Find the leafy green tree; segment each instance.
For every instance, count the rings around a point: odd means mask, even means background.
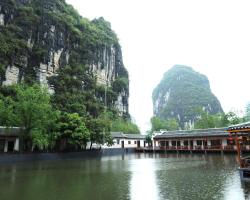
[[[46,88],[42,88],[38,85],[29,86],[20,84],[16,86],[16,96],[15,111],[19,120],[19,122],[20,126],[24,128],[26,134],[29,135],[32,129],[39,127],[44,127],[49,123],[50,115],[51,117],[52,108],[50,102],[50,96],[47,89]]]
[[[162,120],[159,118],[154,116],[154,117],[151,118],[151,128],[152,126],[151,130],[154,131],[159,131],[161,129],[166,129],[166,123],[165,125],[164,120]]]
[[[42,88],[38,85],[29,86],[22,84],[11,86],[1,88],[0,103],[0,115],[1,113],[0,121],[1,125],[8,126],[18,126],[23,128],[23,133],[24,145],[28,150],[32,150],[36,148],[40,150],[47,150],[49,146],[52,148],[53,144],[52,136],[54,127],[55,127],[56,113],[52,108],[50,101],[50,96],[46,88]]]
[[[36,147],[40,150],[45,150],[49,149],[50,142],[49,140],[49,136],[46,131],[47,130],[44,130],[40,128],[34,128],[34,130],[33,128],[31,132],[32,146],[32,152]]]
[[[201,116],[201,118],[196,122],[194,127],[196,128],[194,129],[199,129],[212,128],[216,127],[215,125],[213,116],[208,114],[204,112]]]
[[[122,132],[126,134],[140,134],[140,131],[137,125],[133,123],[129,120],[127,120],[120,118],[115,119],[117,120],[112,121],[111,127],[111,131],[114,132]]]
[[[12,98],[10,97],[5,97],[1,95],[0,96],[0,125],[2,126],[6,126],[8,127],[13,126],[17,126],[17,121],[18,121],[17,117],[14,112],[15,108],[14,102]]]
[[[80,117],[78,113],[64,113],[60,116],[57,127],[58,136],[58,140],[59,140],[63,141],[63,145],[60,150],[66,149],[65,148],[67,144],[73,145],[76,149],[80,148],[81,149],[85,149],[86,145],[90,138],[90,133],[86,126],[82,117]]]
[[[55,93],[53,99],[53,103],[56,108],[64,112],[73,113],[78,113],[81,117],[86,117],[86,113],[96,118],[100,115],[104,108],[104,104],[101,104],[100,100],[95,97],[95,93],[96,83],[94,79],[92,74],[82,65],[76,65],[72,66],[66,66],[60,70],[58,76],[54,77],[50,79],[50,84],[54,85]]]
[[[234,125],[242,122],[242,119],[238,116],[237,115],[237,114],[231,111],[226,114],[225,115],[223,120],[224,126]]]
[[[162,129],[170,131],[173,130],[177,130],[179,128],[179,124],[178,123],[175,119],[163,120],[155,116],[151,118],[151,128],[152,126],[151,130],[152,132],[154,131],[158,131]]]
[[[224,113],[212,115],[207,113],[204,111],[203,110],[200,114],[201,116],[199,120],[195,123],[195,128],[198,129],[212,128],[221,127],[228,127],[226,126],[237,124],[242,122],[242,119],[235,113],[231,111],[225,114]]]
[[[250,104],[249,102],[246,106],[245,110],[245,114],[244,119],[246,121],[250,121]]]
[[[111,140],[110,125],[111,121],[103,116],[98,117],[100,118],[89,118],[87,121],[87,126],[90,131],[90,140],[91,142],[90,149],[92,148],[92,144],[94,143],[101,144],[107,143],[108,145],[112,145],[113,143],[112,138]]]
[[[174,119],[168,119],[170,120],[166,120],[166,122],[167,130],[171,131],[176,130],[178,130],[179,126],[178,122]]]
[[[150,145],[148,146],[152,146],[152,131],[147,131],[146,138],[146,142]]]
[[[49,119],[48,119],[42,123],[31,131],[32,145],[32,151],[35,147],[36,148],[40,150],[53,150],[54,146],[55,148],[56,141],[58,137],[58,133],[56,131],[57,126],[56,122],[58,119],[60,115],[60,112],[58,111],[51,111],[49,114]]]

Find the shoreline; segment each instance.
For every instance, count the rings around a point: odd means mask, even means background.
[[[26,153],[28,152],[20,153],[14,153],[0,154],[0,164],[9,164],[21,162],[43,161],[56,160],[77,159],[90,158],[94,158],[106,156],[113,156],[125,154],[129,154],[136,153],[136,149],[135,148],[131,148],[121,149],[116,148],[112,149],[104,149],[98,150],[100,149],[82,151],[80,152],[59,152],[39,153]]]

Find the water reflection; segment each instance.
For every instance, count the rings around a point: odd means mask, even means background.
[[[250,198],[250,183],[241,183],[241,187],[243,191],[245,199],[249,200]]]
[[[155,161],[152,159],[141,159],[139,160],[134,160],[130,161],[130,166],[129,168],[132,173],[131,175],[130,188],[130,194],[131,200],[138,200],[153,199],[157,200],[159,192],[158,191],[156,179],[155,174],[155,168],[156,170]]]
[[[0,186],[1,200],[17,200],[21,199],[30,200],[42,200],[46,199],[55,200],[59,199],[64,200],[68,199],[75,200],[89,199],[94,200],[141,200],[139,199],[148,200],[202,199],[237,200],[250,199],[250,184],[244,184],[240,182],[235,155],[224,155],[216,154],[212,155],[196,154],[125,154],[117,156],[109,156],[92,159],[66,160],[22,163],[9,165],[0,165]]]

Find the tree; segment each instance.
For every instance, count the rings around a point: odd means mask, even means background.
[[[166,129],[166,125],[164,124],[164,120],[162,120],[159,118],[155,116],[151,118],[151,128],[152,126],[151,130],[154,131],[159,131],[161,129]]]
[[[214,120],[213,116],[208,114],[207,112],[203,111],[201,114],[200,119],[196,122],[194,127],[196,128],[194,129],[201,129],[210,128],[214,128],[215,126]]]
[[[148,146],[152,146],[152,132],[151,131],[147,131],[146,138],[146,142],[150,145]]]
[[[50,96],[46,88],[42,88],[38,85],[29,86],[27,85],[21,84],[17,85],[5,87],[1,87],[0,104],[0,114],[1,116],[0,121],[1,125],[6,126],[18,126],[24,129],[23,130],[24,148],[28,147],[27,148],[32,151],[36,148],[40,150],[47,150],[49,146],[51,149],[54,144],[54,140],[53,131],[55,127],[55,123],[57,112],[53,111],[52,107],[50,103]]]
[[[21,84],[15,87],[16,93],[16,97],[14,105],[15,109],[16,118],[18,122],[19,126],[24,128],[24,136],[27,140],[31,139],[33,143],[32,146],[32,150],[36,145],[40,150],[47,149],[49,145],[48,132],[48,128],[52,126],[55,121],[55,114],[50,103],[50,96],[46,88],[42,88],[38,85],[29,86]]]
[[[60,117],[58,122],[57,134],[58,132],[58,139],[62,141],[64,145],[60,148],[63,149],[69,144],[72,145],[77,149],[79,148],[81,149],[85,149],[86,145],[90,138],[90,133],[85,124],[82,117],[80,117],[78,113],[62,113]]]
[[[152,132],[154,131],[158,131],[162,129],[170,131],[175,130],[177,130],[179,128],[179,124],[178,123],[175,119],[163,120],[155,116],[151,118],[151,126],[152,126],[151,130]]]
[[[237,124],[241,122],[243,120],[233,112],[231,111],[225,114],[223,113],[212,115],[204,111],[201,111],[200,118],[195,124],[195,128],[198,129],[212,128],[221,127],[225,127],[231,125]]]
[[[250,103],[248,103],[245,110],[245,116],[244,117],[245,121],[250,121]]]
[[[87,126],[90,131],[90,140],[91,142],[90,149],[92,148],[92,144],[94,143],[101,144],[107,143],[108,145],[112,145],[113,143],[112,137],[111,136],[110,129],[111,121],[103,115],[98,118],[95,118],[89,117],[87,121]]]
[[[117,119],[112,121],[111,127],[111,131],[116,132],[122,132],[126,134],[140,134],[140,131],[137,125],[133,123],[129,120],[126,120],[121,118],[117,118]]]
[[[176,130],[180,127],[179,126],[178,122],[174,119],[168,119],[170,120],[166,120],[166,122],[167,130],[171,131]]]
[[[241,123],[242,119],[238,116],[237,115],[237,114],[231,111],[229,112],[226,114],[225,113],[224,120],[224,126],[234,125],[237,124]]]
[[[0,124],[1,126],[5,126],[9,127],[12,126],[16,126],[17,124],[17,117],[14,112],[15,108],[14,107],[14,102],[12,98],[10,97],[5,97],[1,95],[0,96]]]
[[[17,115],[19,120],[20,126],[24,128],[27,135],[30,134],[31,130],[34,128],[36,128],[44,125],[48,122],[50,113],[51,113],[52,108],[50,104],[50,96],[47,90],[48,89],[42,88],[38,85],[31,86],[21,85],[23,84],[16,86],[16,101],[15,106]]]

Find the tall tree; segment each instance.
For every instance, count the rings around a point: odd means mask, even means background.
[[[37,147],[39,149],[44,150],[53,144],[52,138],[53,130],[55,126],[55,121],[57,112],[53,111],[52,107],[50,103],[50,96],[46,88],[42,88],[38,85],[29,86],[22,84],[11,86],[5,87],[1,87],[0,90],[1,95],[0,96],[0,124],[4,126],[18,126],[23,128],[24,135],[24,140],[29,144],[27,149],[32,150]],[[30,144],[31,140],[32,144]]]
[[[105,143],[109,145],[112,145],[112,139],[110,131],[111,122],[105,115],[101,115],[101,116],[97,118],[93,118],[89,117],[87,120],[87,126],[90,131],[90,139],[91,143],[90,148],[92,148],[92,144],[95,143],[99,144],[103,144]]]
[[[245,116],[244,119],[245,117],[245,121],[250,121],[250,104],[249,102],[246,106],[245,112]]]
[[[122,132],[126,134],[140,134],[140,131],[137,125],[133,123],[129,120],[124,119],[117,117],[117,119],[113,120],[111,126],[111,131],[116,132]]]
[[[62,113],[60,117],[58,122],[57,131],[58,138],[57,139],[61,141],[61,150],[64,150],[67,145],[68,144],[72,145],[75,149],[85,149],[86,145],[90,138],[90,133],[85,124],[82,117],[80,117],[78,113]]]
[[[152,125],[151,131],[158,131],[162,129],[170,131],[175,130],[176,130],[180,127],[179,126],[178,122],[174,119],[163,120],[155,116],[151,118],[151,127]]]

